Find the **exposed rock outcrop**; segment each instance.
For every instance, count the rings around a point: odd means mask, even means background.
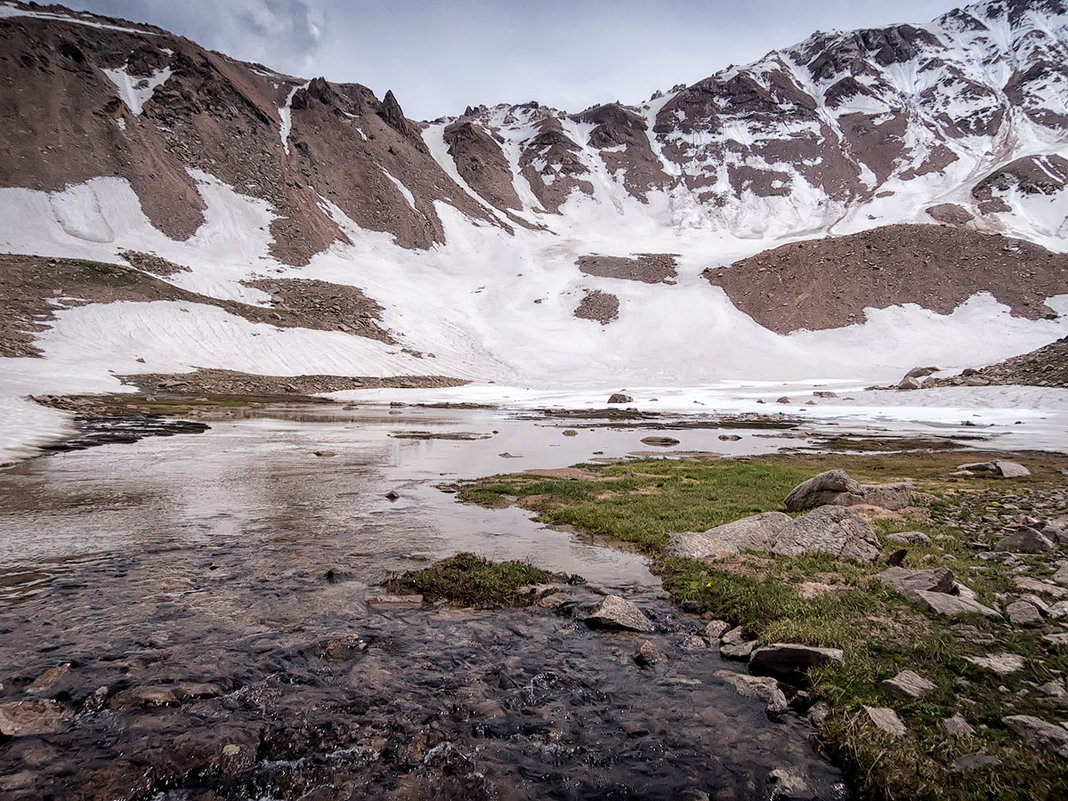
[[[598,290],[594,290],[585,295],[573,313],[576,318],[598,321],[602,326],[607,325],[618,317],[620,303],[617,296]]]
[[[580,256],[576,263],[582,273],[602,277],[639,281],[650,284],[661,283],[673,283],[676,275],[676,256],[672,254],[637,254],[631,257],[593,255]]]
[[[840,558],[871,562],[877,558],[880,550],[877,539],[869,524],[855,510],[834,506],[824,506],[795,519],[778,512],[764,513],[736,521],[702,532],[689,532],[672,536],[665,552],[668,556],[715,559],[746,550],[771,552],[789,556],[797,556],[804,553],[828,553]]]
[[[844,506],[871,505],[893,510],[903,509],[913,501],[914,493],[910,483],[904,482],[876,485],[859,483],[849,477],[845,471],[836,469],[822,473],[799,485],[787,495],[784,504],[788,511],[802,511],[830,504]]]

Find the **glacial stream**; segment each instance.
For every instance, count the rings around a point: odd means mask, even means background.
[[[642,558],[543,527],[521,509],[489,510],[461,505],[436,485],[463,478],[649,452],[641,437],[671,433],[685,450],[752,453],[800,444],[795,432],[738,429],[738,441],[720,441],[721,428],[674,431],[588,427],[589,420],[534,419],[485,409],[344,409],[340,406],[277,409],[210,423],[209,431],[44,455],[0,472],[0,704],[16,704],[22,736],[0,738],[0,798],[31,799],[556,799],[737,799],[786,797],[771,773],[783,770],[803,779],[815,798],[847,798],[843,777],[812,750],[809,727],[797,715],[772,723],[759,701],[742,697],[715,672],[745,669],[686,639],[704,623],[671,607]],[[569,612],[389,608],[372,602],[387,575],[466,550],[587,577]],[[580,615],[604,590],[628,596],[659,626],[649,638],[667,659],[649,669],[631,660],[642,636],[589,630]],[[426,433],[484,437],[454,439],[423,438]]]

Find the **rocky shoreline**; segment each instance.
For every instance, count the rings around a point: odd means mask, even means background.
[[[981,798],[993,779],[1013,797],[1056,799],[1068,780],[1068,562],[1068,496],[1063,455],[1007,461],[963,463],[958,453],[912,456],[935,461],[920,482],[860,483],[838,468],[809,478],[786,496],[779,510],[731,520],[708,530],[671,534],[665,545],[647,544],[650,553],[663,553],[656,569],[681,610],[704,617],[704,628],[690,634],[693,647],[717,649],[721,657],[749,664],[749,672],[728,679],[739,692],[764,702],[770,720],[793,714],[807,718],[826,753],[844,767],[862,798],[880,798],[929,793],[942,786],[947,798]],[[563,496],[544,481],[531,485],[521,476],[504,476],[460,490],[470,499],[489,502],[484,485],[552,520],[595,519],[582,505],[617,496],[628,479],[650,471],[655,462],[637,462],[589,472]],[[638,503],[674,479],[668,470],[622,492]],[[642,644],[633,657],[644,664],[660,658],[651,644]],[[622,613],[617,626],[646,631],[631,611]],[[631,507],[620,500],[614,514],[626,517]],[[876,467],[881,456],[853,457]]]

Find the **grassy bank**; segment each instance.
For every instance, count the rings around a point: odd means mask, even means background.
[[[1026,745],[1000,722],[1005,715],[1033,715],[1055,723],[1068,718],[1068,707],[1046,691],[1068,671],[1065,649],[1042,639],[1052,624],[1011,625],[1005,620],[972,616],[950,620],[925,611],[874,579],[890,552],[902,546],[887,537],[901,531],[921,531],[933,538],[931,546],[910,546],[905,567],[947,567],[988,606],[1002,606],[1024,593],[1016,584],[1017,577],[1047,578],[1057,567],[1057,551],[1021,557],[1012,565],[980,558],[976,543],[998,537],[1017,515],[1057,512],[1058,503],[1049,493],[1063,487],[1062,457],[1037,455],[1025,461],[1034,475],[1017,480],[954,476],[958,464],[983,458],[956,453],[903,453],[823,456],[809,454],[698,463],[650,459],[606,466],[585,465],[558,475],[499,475],[458,486],[461,499],[493,507],[517,502],[547,523],[564,525],[642,550],[654,558],[654,568],[680,608],[745,627],[763,643],[785,641],[843,648],[845,660],[810,672],[811,694],[830,705],[832,711],[816,732],[825,750],[847,770],[862,797],[886,799],[1057,799],[1068,797],[1068,759]],[[912,478],[935,499],[927,505],[872,521],[885,552],[875,565],[841,561],[820,554],[794,558],[746,553],[718,562],[662,558],[670,533],[704,529],[755,513],[781,509],[786,492],[806,477],[837,466],[863,481]],[[907,668],[936,684],[936,689],[919,700],[894,695],[879,684]],[[894,708],[909,730],[898,739],[875,729],[863,706]],[[993,653],[1019,654],[1025,660],[1023,669],[1002,676],[965,659]],[[949,735],[942,720],[959,714],[975,731],[969,738]],[[953,763],[976,753],[995,758],[997,764],[963,771]]]

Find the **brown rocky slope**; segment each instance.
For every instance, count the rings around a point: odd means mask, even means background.
[[[923,388],[947,386],[1006,385],[1018,385],[1068,388],[1068,336],[1030,352],[980,369],[969,369],[956,376],[945,378],[928,378],[922,384]]]
[[[195,168],[218,177],[241,192],[269,201],[278,217],[271,223],[274,256],[297,266],[345,235],[321,207],[322,197],[334,203],[362,228],[393,233],[400,246],[425,248],[444,239],[442,224],[432,204],[446,201],[475,219],[500,224],[441,170],[421,138],[419,125],[406,119],[391,92],[380,102],[366,86],[313,80],[307,83],[220,55],[158,28],[95,17],[107,27],[65,20],[66,9],[52,7],[53,17],[14,16],[0,19],[0,131],[5,152],[0,161],[0,185],[54,191],[103,175],[129,179],[151,223],[173,238],[187,239],[201,223],[204,204],[188,171]],[[105,71],[118,69],[137,80],[170,73],[139,110],[128,106]],[[287,99],[292,128],[285,143],[281,136]],[[390,176],[410,190],[411,203]]]
[[[282,328],[296,327],[330,331],[335,330],[392,343],[392,335],[379,325],[380,306],[354,287],[318,281],[276,279],[250,282],[271,294],[271,306],[260,306],[209,297],[174,286],[146,272],[119,265],[72,259],[49,259],[34,256],[0,255],[0,357],[29,357],[41,355],[33,338],[48,326],[58,307],[84,305],[88,303],[174,301],[212,305],[254,323],[265,323]],[[61,304],[49,298],[65,298]]]
[[[1053,253],[1035,244],[998,235],[984,235],[966,229],[926,225],[892,225],[850,235],[788,244],[739,261],[727,268],[709,268],[703,273],[709,282],[724,289],[736,306],[764,327],[783,334],[799,329],[822,330],[863,322],[863,309],[913,303],[946,315],[977,292],[989,292],[1015,315],[1031,319],[1056,316],[1044,300],[1068,290],[1068,255]]]

